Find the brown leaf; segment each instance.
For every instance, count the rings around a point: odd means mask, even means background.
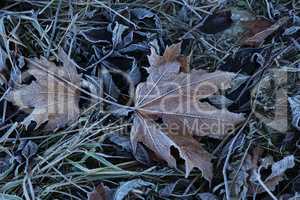
[[[97,186],[93,192],[88,193],[88,200],[110,200],[113,199],[109,196],[112,196],[108,193],[110,193],[110,189],[102,183],[101,184]]]
[[[202,171],[202,173],[206,180],[211,181],[212,177],[212,170],[211,157],[209,153],[191,136],[186,136],[169,134],[165,131],[161,130],[157,125],[157,124],[150,119],[143,117],[138,114],[134,119],[133,126],[131,134],[132,144],[135,152],[137,145],[138,141],[143,143],[168,163],[168,165],[172,167],[177,168],[176,164],[176,160],[171,153],[171,146],[177,149],[181,158],[185,160],[185,172],[187,177],[193,168],[197,168]]]
[[[163,122],[167,124],[170,128],[173,125],[178,125],[178,131],[200,136],[208,136],[216,138],[223,138],[232,127],[243,120],[243,115],[241,114],[232,113],[224,109],[220,110],[206,102],[199,102],[208,97],[219,93],[219,89],[226,89],[230,87],[230,81],[236,75],[233,73],[218,71],[212,73],[208,73],[203,70],[192,70],[190,74],[183,73],[179,73],[180,63],[175,60],[165,59],[169,62],[156,62],[160,64],[152,66],[148,70],[150,73],[146,82],[138,85],[136,91],[136,99],[135,103],[138,111],[144,114],[155,115],[162,118]],[[165,51],[171,51],[178,46],[173,46]],[[173,56],[173,59],[178,57]],[[216,127],[211,127],[212,124]]]
[[[252,46],[258,46],[264,42],[266,38],[272,34],[276,31],[288,21],[288,18],[286,17],[279,19],[276,23],[272,24],[272,23],[266,20],[260,19],[247,22],[244,22],[244,25],[247,29],[248,30],[245,37],[242,41],[242,44]]]
[[[146,82],[141,83],[137,86],[135,103],[136,111],[136,115],[132,129],[131,138],[134,148],[137,142],[142,142],[160,157],[168,162],[169,166],[176,167],[176,159],[170,155],[170,149],[173,145],[179,152],[181,158],[185,160],[186,170],[186,177],[194,167],[200,169],[207,180],[211,180],[212,174],[209,154],[192,138],[193,135],[202,136],[207,136],[215,138],[224,138],[234,126],[244,120],[243,115],[230,112],[224,109],[220,110],[206,102],[199,101],[218,93],[220,89],[226,89],[230,87],[230,81],[236,75],[232,73],[217,71],[213,73],[208,73],[203,70],[192,70],[191,73],[179,73],[182,65],[182,57],[180,54],[180,43],[167,48],[163,56],[157,56],[153,50],[149,58],[151,65],[148,71],[149,75]],[[158,119],[162,119],[163,124],[167,126],[166,129],[156,128],[154,121]]]
[[[148,59],[150,66],[158,66],[165,65],[169,66],[168,69],[171,72],[176,72],[176,73],[180,70],[184,72],[188,72],[189,71],[190,57],[186,57],[182,55],[181,54],[181,43],[177,43],[167,48],[166,49],[163,55],[164,56],[159,56],[156,52],[154,48],[151,48],[151,53],[149,57],[148,55]]]
[[[26,112],[31,113],[22,122],[27,128],[32,121],[36,122],[36,128],[47,121],[46,128],[53,130],[64,126],[75,120],[79,115],[79,97],[80,93],[78,89],[80,86],[81,75],[78,74],[76,70],[75,64],[70,61],[62,50],[60,53],[64,65],[58,67],[53,63],[44,58],[38,59],[30,59],[28,65],[28,73],[32,75],[36,80],[27,85],[24,84],[17,88],[13,88],[7,96],[6,99],[19,107]],[[31,108],[35,108],[32,111]]]

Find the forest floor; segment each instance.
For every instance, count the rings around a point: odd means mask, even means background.
[[[244,0],[103,0],[1,0],[0,5],[0,186],[0,199],[10,200],[87,199],[92,200],[153,199],[197,199],[201,200],[234,199],[276,199],[293,200],[300,199],[300,142],[300,3],[295,0],[266,0],[262,1]]]

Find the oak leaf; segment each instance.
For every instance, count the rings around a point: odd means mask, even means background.
[[[31,82],[29,85],[25,84],[11,89],[6,98],[25,112],[30,113],[22,122],[27,129],[31,122],[36,122],[35,128],[38,128],[43,123],[47,122],[45,129],[53,130],[64,126],[77,119],[80,113],[79,104],[80,93],[78,89],[80,86],[81,75],[78,74],[76,70],[76,65],[69,59],[65,53],[61,50],[59,53],[59,57],[63,62],[63,66],[57,66],[43,57],[39,59],[36,58],[32,59],[28,59],[28,68],[27,72],[37,80]]]
[[[161,158],[167,162],[172,167],[176,167],[176,161],[171,152],[172,147],[178,151],[180,156],[185,162],[185,173],[187,177],[193,168],[197,168],[202,171],[203,176],[209,181],[212,179],[212,171],[211,156],[192,136],[206,136],[220,139],[229,134],[236,124],[241,123],[244,119],[243,114],[232,113],[224,109],[220,110],[203,100],[210,96],[220,93],[220,89],[224,90],[230,87],[230,81],[236,75],[233,73],[218,71],[212,73],[208,73],[203,70],[193,70],[189,73],[179,72],[186,68],[187,58],[180,55],[180,43],[168,47],[162,56],[157,55],[152,48],[151,54],[148,58],[151,66],[148,70],[149,74],[146,82],[139,84],[136,89],[135,106],[135,115],[131,135],[131,139],[134,151],[136,150],[137,143],[141,142],[157,154]],[[160,119],[163,123],[157,123]]]

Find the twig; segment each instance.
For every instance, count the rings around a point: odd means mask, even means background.
[[[247,119],[239,131],[235,136],[232,141],[229,147],[229,148],[224,165],[222,172],[223,173],[224,183],[225,187],[226,199],[229,200],[231,199],[230,190],[229,191],[228,181],[226,171],[227,167],[228,169],[228,165],[230,157],[230,156],[232,152],[234,144],[239,136],[242,132],[248,123],[247,123],[252,115],[252,113],[250,113]]]
[[[53,24],[51,36],[49,43],[48,50],[47,48],[46,58],[48,58],[50,54],[50,51],[52,46],[52,42],[54,38],[56,29],[57,23],[59,12],[61,8],[62,0],[59,0],[55,16],[54,24]]]
[[[254,174],[256,178],[259,183],[263,188],[270,196],[273,200],[278,200],[275,196],[264,183],[261,179],[259,174],[254,170]]]

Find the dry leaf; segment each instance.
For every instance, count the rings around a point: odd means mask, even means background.
[[[255,171],[260,171],[257,169],[263,167],[267,169],[270,165],[271,167],[272,173],[266,178],[263,181],[265,185],[270,191],[274,191],[279,183],[284,180],[284,176],[286,171],[287,170],[294,167],[295,165],[294,159],[295,159],[293,155],[289,155],[278,161],[274,163],[272,158],[271,156],[271,161],[267,161],[266,167],[262,165],[264,165],[263,160],[265,159],[261,159],[261,166],[256,168]],[[264,188],[260,185],[256,183],[256,180],[257,176],[261,176],[263,175],[257,173],[257,175],[253,174],[252,170],[251,179],[249,180],[253,180],[250,184],[249,194],[251,195],[255,192],[257,193],[261,193],[266,192]]]
[[[193,135],[202,136],[207,136],[215,138],[222,138],[227,135],[234,126],[244,120],[243,115],[230,112],[224,109],[220,110],[206,102],[199,101],[218,93],[220,89],[226,89],[230,87],[230,81],[236,75],[233,73],[217,71],[213,73],[208,73],[203,70],[193,70],[189,73],[179,73],[181,68],[185,63],[186,58],[180,55],[180,43],[167,48],[163,56],[158,56],[153,49],[149,59],[151,66],[148,71],[149,75],[146,82],[141,83],[137,86],[135,103],[136,113],[131,135],[132,144],[135,150],[137,142],[141,142],[155,152],[158,156],[167,161],[170,166],[176,167],[176,160],[171,154],[170,148],[173,147],[177,149],[182,159],[185,160],[186,177],[195,166],[202,171],[205,178],[210,181],[212,176],[212,166],[210,162],[210,156],[192,137]],[[163,124],[167,126],[163,129],[156,126],[155,120],[162,119]]]
[[[177,73],[180,70],[184,72],[188,72],[189,70],[190,59],[189,55],[188,57],[181,55],[181,43],[176,43],[178,44],[173,45],[165,50],[165,51],[162,57],[156,54],[155,48],[151,48],[151,54],[152,55],[148,56],[148,59],[150,66],[154,66],[169,65],[169,70],[173,71]],[[175,65],[173,68],[172,65]]]
[[[64,65],[59,67],[44,58],[38,59],[30,59],[28,65],[28,73],[32,75],[36,80],[27,85],[24,84],[17,88],[13,88],[6,97],[6,99],[19,107],[26,112],[31,113],[22,122],[27,128],[32,121],[36,122],[36,128],[47,121],[47,123],[45,128],[53,130],[62,127],[78,118],[80,112],[79,107],[79,99],[80,93],[78,89],[80,86],[81,75],[77,73],[75,64],[69,60],[66,54],[62,51],[59,52]]]
[[[258,181],[258,177],[270,191],[275,191],[276,187],[284,178],[285,172],[289,169],[295,167],[294,156],[292,155],[287,156],[282,159],[276,162],[273,161],[273,157],[271,156],[262,157],[264,150],[259,147],[255,147],[252,152],[247,154],[244,161],[243,160],[242,165],[240,161],[232,164],[233,169],[234,169],[231,175],[231,188],[233,188],[232,193],[233,197],[238,199],[239,194],[245,193],[245,195],[250,196],[266,192],[266,191]],[[262,174],[263,169],[269,169],[271,166],[271,173],[266,177],[266,171]],[[243,187],[243,192],[241,190]]]
[[[272,34],[276,31],[289,20],[287,19],[289,18],[285,17],[280,19],[275,23],[273,24],[266,20],[261,19],[248,22],[245,22],[244,25],[247,29],[248,30],[246,38],[243,39],[242,44],[247,45],[254,46],[258,46],[264,42],[266,38]]]
[[[137,146],[137,142],[142,142],[149,148],[156,153],[159,157],[167,162],[169,166],[176,168],[176,160],[171,153],[171,147],[176,148],[179,152],[180,157],[185,160],[185,166],[186,178],[193,168],[197,168],[202,171],[204,177],[209,181],[211,180],[213,175],[212,172],[211,156],[192,136],[185,136],[169,134],[158,127],[155,123],[148,119],[139,115],[137,115],[134,120],[133,125],[131,136],[134,152]]]
[[[98,185],[92,192],[88,193],[88,200],[108,200],[112,199],[110,194],[111,192],[109,188],[102,183]]]

